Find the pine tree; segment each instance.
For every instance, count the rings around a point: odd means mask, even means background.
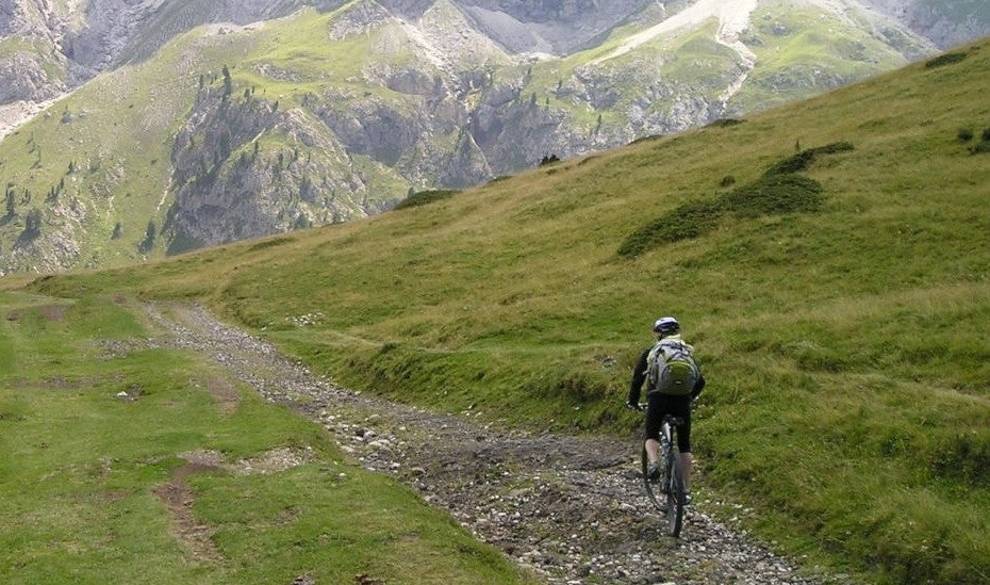
[[[16,214],[16,199],[14,191],[8,185],[7,189],[5,193],[5,202],[6,218],[13,218]]]
[[[42,214],[37,208],[33,208],[27,215],[25,219],[25,226],[23,231],[19,238],[20,241],[29,241],[35,239],[41,235],[42,219]]]
[[[139,245],[139,251],[142,253],[146,253],[150,252],[154,245],[157,234],[157,228],[154,221],[150,220],[147,225],[145,238]]]
[[[223,93],[223,98],[227,99],[231,96],[233,88],[232,87],[232,81],[229,69],[227,65],[225,64],[222,69],[223,81],[224,88]]]

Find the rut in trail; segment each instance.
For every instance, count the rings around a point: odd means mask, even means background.
[[[636,468],[635,442],[604,438],[579,438],[496,428],[463,417],[443,415],[366,396],[337,387],[280,354],[272,345],[218,321],[200,307],[173,306],[167,315],[154,305],[146,306],[150,318],[169,335],[155,342],[194,350],[214,360],[271,401],[289,405],[334,433],[343,450],[369,469],[387,473],[417,490],[430,504],[446,510],[477,537],[500,548],[516,562],[535,571],[548,583],[662,584],[812,584],[838,581],[798,574],[794,564],[768,551],[751,539],[692,509],[680,542],[661,536],[659,517],[648,508]]]

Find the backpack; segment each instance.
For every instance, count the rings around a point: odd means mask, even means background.
[[[693,357],[693,348],[679,339],[669,338],[659,341],[649,353],[647,361],[647,376],[650,390],[667,395],[686,396],[691,394],[700,375],[700,371]]]

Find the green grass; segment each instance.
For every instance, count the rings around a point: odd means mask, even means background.
[[[745,124],[711,128],[641,143],[583,161],[564,161],[551,176],[542,168],[423,206],[349,224],[302,232],[288,238],[233,245],[146,266],[50,278],[31,289],[74,298],[97,292],[129,291],[142,296],[201,300],[226,317],[256,329],[315,368],[344,384],[442,410],[475,409],[515,424],[628,435],[640,421],[620,408],[634,359],[649,340],[649,325],[659,313],[679,316],[709,378],[695,431],[706,485],[760,510],[750,525],[788,550],[883,583],[984,583],[990,573],[988,527],[990,492],[984,471],[990,435],[990,342],[990,256],[985,188],[990,182],[990,158],[971,155],[956,137],[959,127],[983,128],[990,116],[982,81],[990,72],[990,44],[972,46],[965,61],[931,70],[920,64],[829,95],[748,118]],[[793,155],[795,136],[807,145],[855,144],[855,150],[788,163],[822,188],[817,213],[731,213],[693,239],[662,243],[629,260],[615,256],[623,240],[645,224],[693,201],[719,199],[721,177],[737,177],[734,204],[762,204],[746,186],[758,184],[769,168]],[[319,326],[295,327],[291,317],[317,311],[326,316]]]
[[[210,380],[226,375],[192,354],[170,349],[138,350],[114,359],[103,358],[96,341],[110,339],[137,342],[148,334],[140,319],[130,308],[98,295],[68,301],[21,293],[0,292],[0,447],[5,455],[0,461],[0,581],[11,584],[46,583],[287,583],[306,573],[322,583],[351,583],[362,573],[389,583],[528,583],[495,549],[480,545],[446,516],[429,507],[393,480],[347,463],[322,429],[283,409],[266,403],[250,389],[240,389],[240,401],[233,413],[220,410],[206,389]],[[197,523],[209,527],[219,559],[194,558],[173,533],[167,509],[154,493],[183,463],[178,454],[212,448],[233,461],[282,446],[314,449],[312,461],[288,471],[249,477],[219,470],[193,475],[187,480],[194,499],[191,511]],[[114,396],[121,391],[134,392],[141,390],[137,401],[122,401]]]

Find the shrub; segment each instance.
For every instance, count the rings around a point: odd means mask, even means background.
[[[723,177],[719,184],[722,188],[727,187],[734,185],[736,181],[735,177],[731,175],[726,175],[728,176]]]
[[[793,175],[772,175],[763,177],[755,182],[736,189],[720,198],[719,204],[723,209],[746,217],[799,212],[812,212],[820,210],[823,202],[823,188],[818,182],[808,177]]]
[[[801,172],[808,169],[818,156],[850,151],[854,150],[854,146],[848,142],[839,142],[819,147],[804,150],[773,165],[766,173],[767,176]]]
[[[967,57],[967,53],[957,52],[952,53],[946,53],[928,61],[925,66],[930,69],[950,65],[961,62]]]
[[[974,135],[973,131],[968,128],[960,128],[957,133],[957,137],[960,142],[968,142],[973,139]]]
[[[983,141],[969,148],[972,155],[990,153],[990,141]]]
[[[540,167],[550,165],[555,163],[560,162],[560,158],[554,154],[544,155],[539,164]]]
[[[428,191],[424,191],[413,194],[397,204],[393,210],[399,210],[421,206],[447,199],[453,196],[459,192],[455,190],[432,190]]]
[[[716,202],[691,202],[680,206],[657,220],[641,228],[629,236],[620,247],[618,251],[619,255],[626,257],[634,257],[661,243],[670,243],[685,239],[694,238],[711,229],[717,222],[721,214],[721,210]]]
[[[707,127],[716,128],[723,128],[730,127],[742,124],[744,121],[739,119],[729,118],[724,118],[722,119],[718,119],[708,124]]]
[[[990,142],[990,127],[988,127],[983,130],[981,134],[981,140],[986,141]]]
[[[253,252],[275,247],[290,243],[295,241],[295,238],[285,237],[277,237],[272,239],[260,242],[248,247],[247,252]]]

